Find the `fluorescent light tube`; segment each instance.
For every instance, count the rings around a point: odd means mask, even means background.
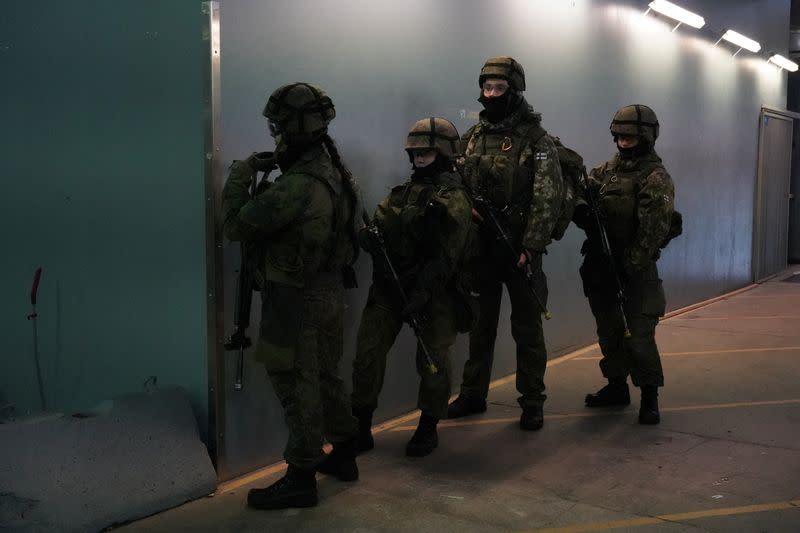
[[[705,22],[703,17],[680,7],[665,0],[655,0],[649,3],[650,8],[660,13],[678,21],[699,29],[704,26]]]
[[[775,54],[770,57],[768,61],[772,62],[780,67],[789,71],[794,72],[798,70],[798,64],[778,54]]]
[[[761,49],[761,45],[757,42],[739,33],[729,29],[725,33],[722,37],[723,39],[756,54]]]

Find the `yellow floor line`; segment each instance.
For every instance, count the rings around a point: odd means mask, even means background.
[[[661,357],[674,356],[707,355],[711,355],[733,353],[750,353],[792,351],[800,351],[800,346],[789,346],[787,347],[773,347],[751,348],[720,350],[696,351],[672,352],[668,352],[660,353]],[[588,357],[577,357],[573,360],[600,360],[601,356],[590,356]]]
[[[659,410],[670,412],[718,409],[736,408],[743,407],[773,406],[780,405],[787,405],[800,404],[800,399],[787,399],[785,400],[773,400],[746,402],[737,402],[717,404],[703,404],[691,406],[681,406],[662,408]]]
[[[666,313],[664,320],[668,320],[672,318],[692,311],[732,297],[759,287],[759,284],[752,284],[728,293],[715,297]]]
[[[217,489],[210,496],[215,496],[230,492],[256,481],[282,472],[286,470],[287,466],[286,462],[281,462],[269,465],[241,476],[218,484]],[[327,453],[331,451],[331,444],[325,444],[322,449]]]
[[[787,296],[785,289],[783,292],[776,294],[750,294],[742,296],[742,299],[761,299],[782,298],[786,298]],[[797,291],[798,287],[791,287],[794,289],[793,293]],[[784,288],[789,288],[788,286]]]
[[[735,316],[700,317],[676,317],[672,320],[681,321],[689,321],[712,320],[746,320],[769,319],[800,319],[800,315],[782,315],[760,316]]]
[[[662,407],[659,411],[666,412],[697,411],[715,409],[727,409],[745,407],[753,407],[800,404],[800,399],[786,399],[784,400],[774,400],[712,404],[704,404],[688,406]],[[515,423],[519,421],[519,416],[513,417],[489,418],[478,418],[467,420],[452,421],[446,420],[440,422],[438,428],[447,428]],[[544,417],[548,421],[576,418],[586,418],[591,417],[628,415],[630,411],[624,410],[592,410],[583,412],[560,414],[549,414]],[[413,424],[403,426],[396,426],[390,429],[391,432],[412,431],[417,428]]]
[[[677,513],[612,521],[580,524],[571,526],[530,530],[521,533],[576,533],[606,530],[610,529],[625,528],[659,524],[666,522],[677,522],[704,518],[730,516],[744,514],[800,508],[800,499],[787,501],[734,507],[712,509],[682,513]]]
[[[284,471],[287,467],[286,462],[273,464],[254,471],[242,476],[218,484],[217,489],[211,496],[216,496],[233,491],[241,487],[262,479]]]

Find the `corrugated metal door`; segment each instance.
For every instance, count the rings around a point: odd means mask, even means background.
[[[792,135],[793,120],[788,117],[763,109],[760,116],[759,153],[756,191],[755,228],[753,252],[753,276],[755,281],[760,281],[783,270],[787,267],[789,191],[791,169]]]

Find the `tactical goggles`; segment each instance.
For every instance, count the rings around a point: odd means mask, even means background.
[[[510,85],[506,82],[496,83],[486,81],[482,85],[482,90],[488,92],[495,90],[502,94],[509,90]]]
[[[276,136],[282,133],[283,129],[280,124],[277,123],[271,120],[268,121],[268,126],[270,133],[272,136]]]

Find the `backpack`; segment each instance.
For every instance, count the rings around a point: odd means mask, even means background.
[[[557,150],[561,171],[564,189],[564,194],[559,215],[550,237],[554,240],[560,240],[564,235],[571,221],[578,199],[579,184],[586,171],[583,159],[577,152],[564,145],[558,137],[551,137]],[[532,141],[533,146],[547,133],[542,129],[542,134]]]

